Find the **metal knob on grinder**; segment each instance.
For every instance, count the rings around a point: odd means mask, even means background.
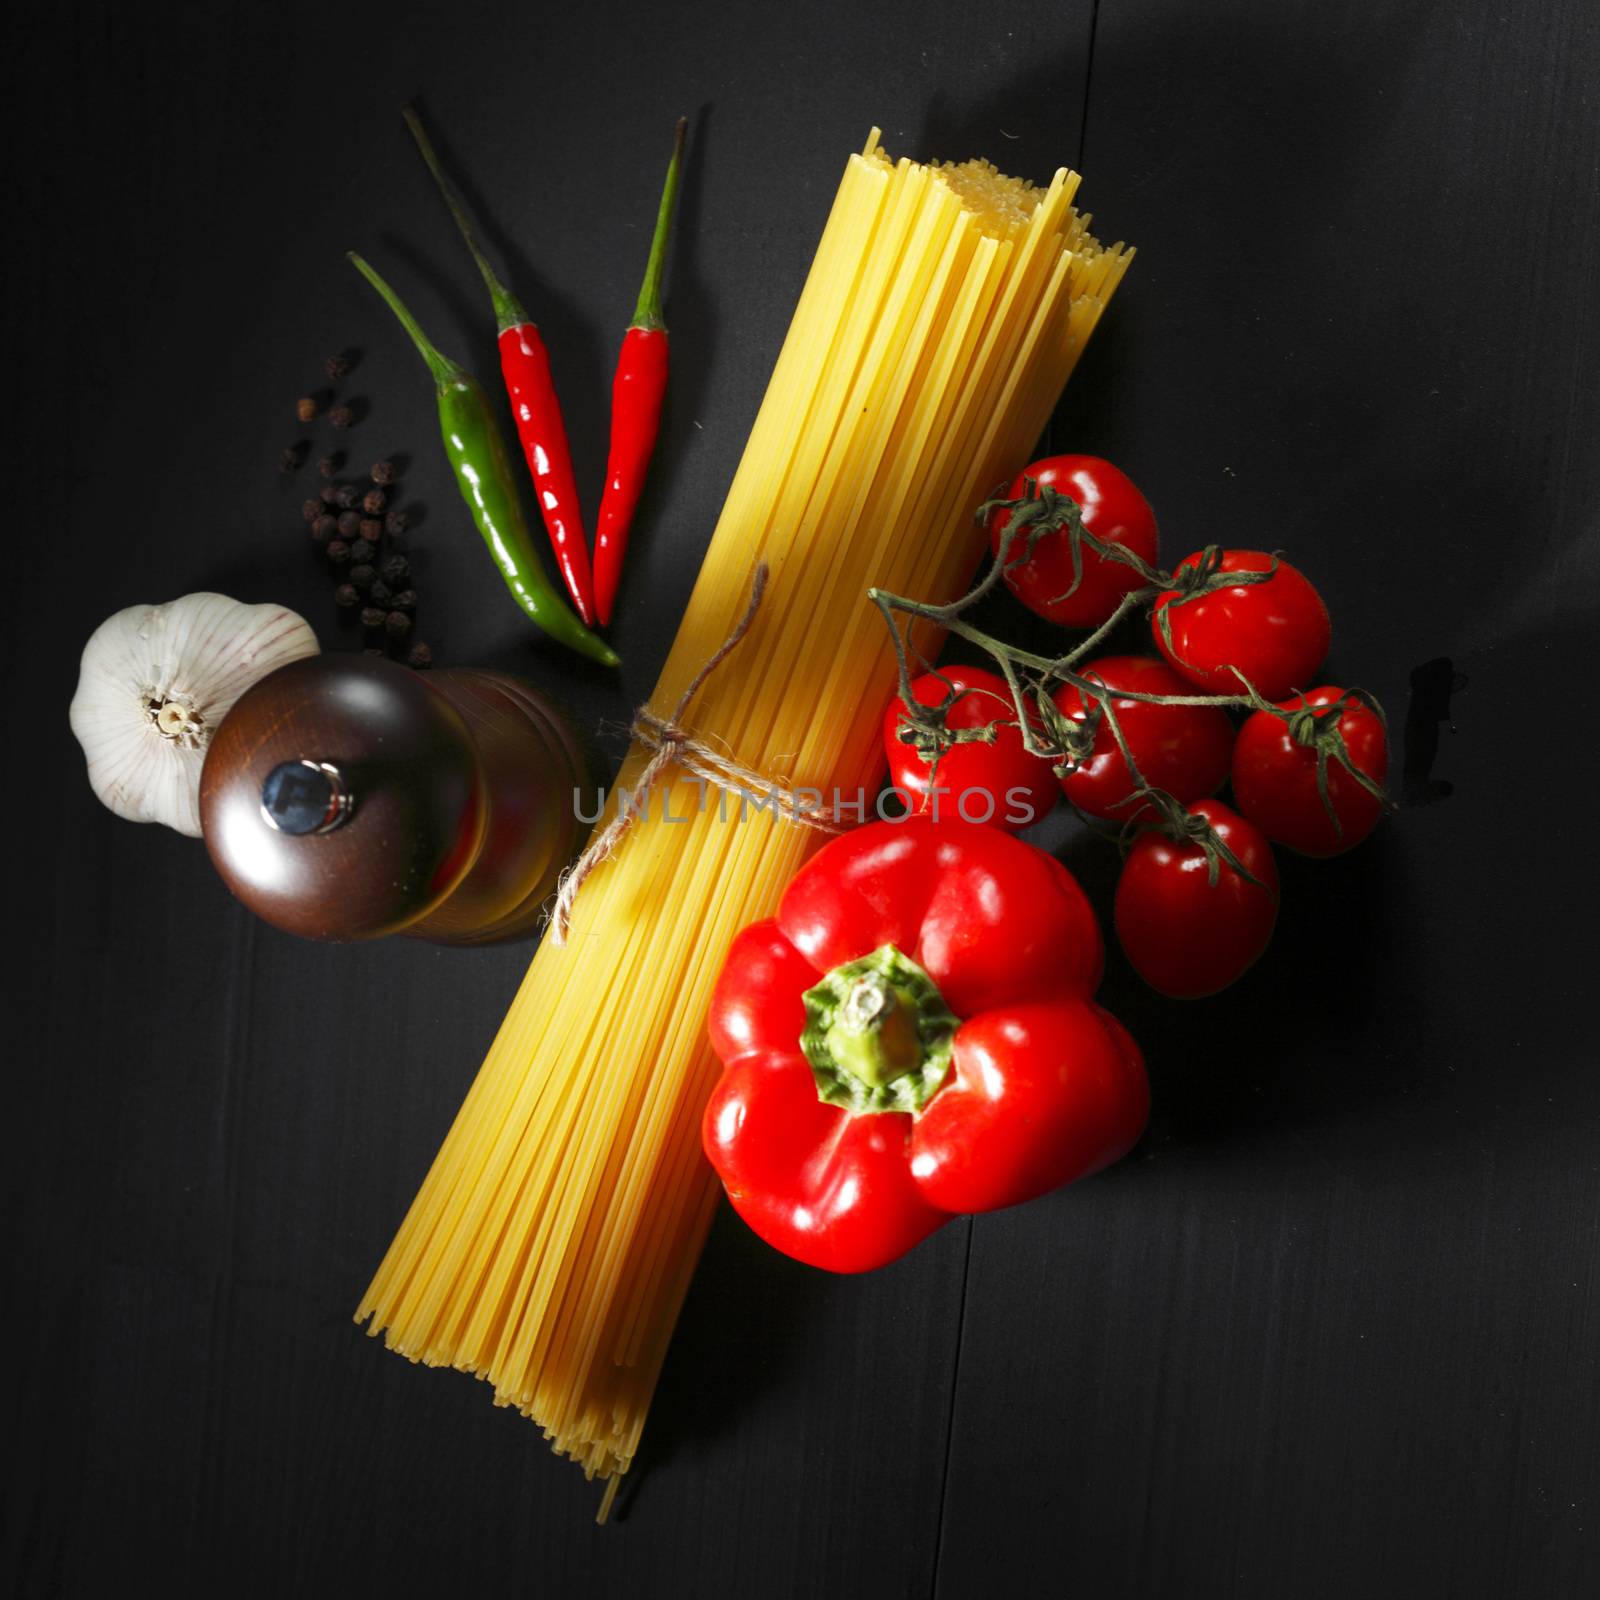
[[[258,682],[237,702],[214,735],[201,777],[201,823],[212,860],[234,894],[265,920],[290,933],[317,939],[356,940],[400,934],[453,944],[486,943],[530,932],[578,838],[573,792],[583,781],[582,757],[560,714],[528,684],[505,673],[458,668],[423,676],[393,663],[363,656],[314,656],[292,663]]]

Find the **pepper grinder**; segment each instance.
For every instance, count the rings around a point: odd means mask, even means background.
[[[530,684],[497,670],[449,669],[424,675],[376,657],[318,654],[270,673],[241,696],[212,737],[201,776],[200,822],[213,863],[234,894],[264,920],[289,933],[320,940],[364,940],[399,934],[453,946],[509,940],[531,931],[578,839],[575,791],[584,781],[582,757],[564,719]]]

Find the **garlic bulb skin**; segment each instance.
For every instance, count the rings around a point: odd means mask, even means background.
[[[201,771],[209,742],[218,724],[243,692],[276,668],[320,651],[315,634],[303,618],[278,604],[247,605],[222,595],[201,592],[160,605],[137,605],[116,613],[93,633],[83,652],[78,685],[70,709],[70,724],[87,757],[89,781],[99,799],[116,814],[132,821],[161,823],[192,837],[201,836],[198,800]]]

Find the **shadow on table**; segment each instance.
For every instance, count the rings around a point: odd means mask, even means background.
[[[756,1394],[782,1380],[792,1354],[807,1338],[806,1307],[813,1302],[813,1272],[802,1269],[758,1238],[721,1200],[667,1355],[636,1460],[619,1493],[615,1518],[624,1521],[638,1497],[648,1495],[652,1470],[663,1466],[682,1450],[709,1440],[736,1426]]]

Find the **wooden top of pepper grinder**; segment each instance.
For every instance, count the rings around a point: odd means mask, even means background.
[[[200,799],[202,831],[214,864],[235,895],[263,919],[288,932],[317,940],[356,940],[392,935],[421,918],[456,886],[477,854],[485,823],[482,767],[467,728],[457,711],[414,672],[370,656],[318,656],[302,659],[268,675],[239,699],[213,737],[203,768]]]

